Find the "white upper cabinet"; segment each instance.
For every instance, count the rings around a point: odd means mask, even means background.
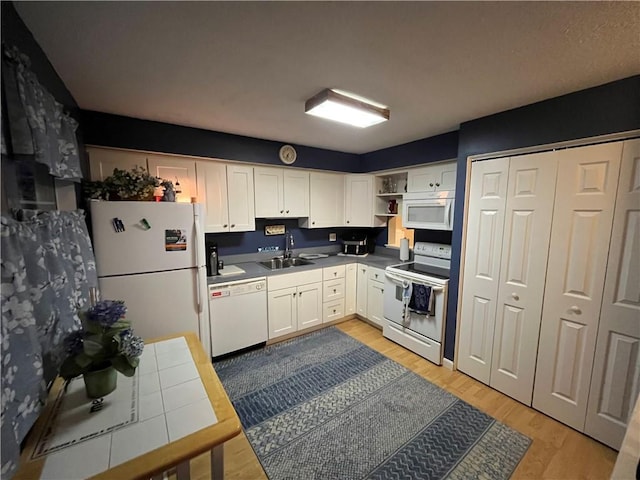
[[[255,218],[282,218],[286,217],[293,218],[305,217],[309,215],[309,172],[279,168],[254,167],[255,193]]]
[[[227,179],[229,222],[229,231],[233,232],[242,231],[255,231],[254,190],[253,167],[229,164],[227,167]]]
[[[196,164],[197,182],[198,202],[203,203],[205,210],[205,223],[204,228],[206,233],[229,232],[229,220],[226,165],[221,163],[206,161],[198,161]]]
[[[417,192],[440,191],[454,191],[456,182],[456,173],[457,165],[455,161],[444,163],[436,164],[408,170],[407,185],[407,193]]]
[[[300,226],[304,228],[319,228],[341,226],[344,224],[344,182],[343,175],[339,174],[330,173],[310,172],[310,196],[309,217],[299,220]]]
[[[373,203],[374,198],[373,191],[373,175],[345,175],[345,225],[352,227],[370,227],[374,226]]]
[[[198,161],[196,165],[197,175],[197,186],[198,202],[205,204],[205,233],[212,233],[242,231],[255,231],[255,218],[253,214],[254,199],[253,194],[253,176],[252,167],[239,166],[209,161]]]
[[[148,167],[150,174],[158,177],[164,180],[168,180],[173,183],[176,194],[176,201],[189,203],[193,197],[196,197],[196,161],[192,159],[160,155],[148,155],[147,159]]]
[[[115,168],[129,171],[137,166],[141,167],[147,170],[147,154],[140,152],[134,152],[93,147],[87,147],[87,152],[89,156],[90,176],[90,181],[102,181],[107,177],[113,174]]]
[[[284,189],[284,202],[285,216],[298,218],[303,217],[307,217],[309,214],[309,172],[298,170],[294,170],[284,169],[283,177]]]

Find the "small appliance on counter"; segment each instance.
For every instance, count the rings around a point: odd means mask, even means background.
[[[208,277],[213,276],[217,276],[219,273],[219,268],[223,268],[219,266],[218,252],[217,249],[217,244],[207,242],[206,247],[206,268]]]
[[[366,231],[352,231],[344,233],[341,237],[342,243],[343,245],[341,254],[346,255],[363,256],[374,252],[375,244],[372,238],[371,239]]]

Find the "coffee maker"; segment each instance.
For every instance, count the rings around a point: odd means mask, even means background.
[[[365,255],[369,253],[373,253],[374,243],[369,237],[366,231],[351,231],[345,233],[341,236],[342,244],[342,253],[345,255]]]

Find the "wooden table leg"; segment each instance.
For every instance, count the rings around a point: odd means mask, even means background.
[[[222,480],[224,476],[224,456],[223,452],[224,444],[220,444],[211,450],[211,480]]]

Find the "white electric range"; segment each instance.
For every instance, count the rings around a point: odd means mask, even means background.
[[[414,261],[387,267],[385,271],[384,306],[384,319],[383,332],[384,336],[438,365],[442,364],[444,336],[451,253],[451,246],[426,242],[417,242],[414,246]]]

